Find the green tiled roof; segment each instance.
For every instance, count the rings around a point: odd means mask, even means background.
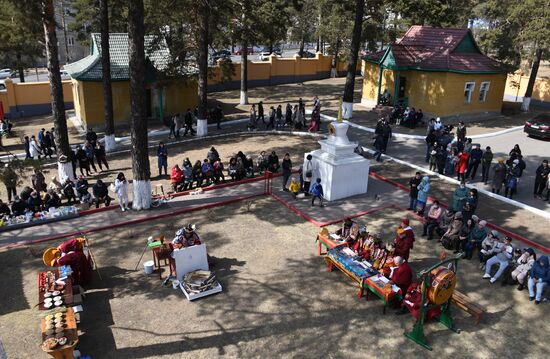
[[[65,65],[64,69],[70,74],[73,79],[84,81],[102,81],[101,48],[101,37],[99,33],[91,33],[92,42],[90,55],[76,62]],[[114,81],[120,81],[129,80],[129,39],[127,33],[111,33],[109,37],[111,69],[111,79]],[[164,42],[156,44],[154,36],[147,35],[145,39],[146,64],[148,68],[147,78],[150,78],[150,72],[154,73],[157,70],[161,71],[166,68],[170,59],[169,51]]]

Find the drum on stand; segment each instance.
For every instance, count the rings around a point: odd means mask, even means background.
[[[452,271],[445,267],[439,266],[431,271],[432,279],[431,287],[429,288],[428,297],[431,302],[435,304],[440,305],[448,301],[451,297],[455,288],[457,279],[456,278],[456,274]]]

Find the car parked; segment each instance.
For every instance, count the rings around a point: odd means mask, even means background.
[[[0,91],[5,90],[6,90],[6,88],[4,80],[0,80]]]
[[[296,54],[303,58],[315,58],[316,55],[314,53],[307,51],[303,51],[303,52],[301,55],[299,51]]]
[[[247,50],[247,54],[250,55],[254,53],[254,51],[253,47],[248,47]],[[242,48],[238,49],[235,53],[237,55],[242,55]]]
[[[3,68],[5,69],[0,69],[0,79],[4,79],[10,77],[13,71],[9,68]]]
[[[212,62],[216,62],[217,60],[224,59],[230,59],[231,55],[231,52],[228,50],[224,50],[226,49],[218,51],[217,51],[211,54],[211,56]]]
[[[260,51],[259,57],[258,57],[260,61],[268,61],[271,54],[271,52],[267,51],[262,51],[261,53]],[[273,52],[277,57],[281,57],[281,55],[276,53],[275,51]]]
[[[536,116],[530,120],[526,121],[524,128],[524,132],[528,133],[528,136],[537,138],[546,139],[550,139],[550,113],[543,113],[545,114],[540,114]]]

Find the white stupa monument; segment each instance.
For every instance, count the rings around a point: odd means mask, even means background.
[[[329,135],[328,139],[318,141],[322,148],[303,155],[306,162],[307,155],[312,154],[313,171],[312,184],[316,181],[320,177],[324,192],[324,198],[329,201],[333,201],[360,194],[367,193],[370,161],[353,151],[358,143],[350,142],[347,136],[348,124],[341,121],[341,110],[339,111],[338,120],[329,124]]]

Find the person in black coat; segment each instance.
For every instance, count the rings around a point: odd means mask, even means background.
[[[24,215],[24,214],[27,209],[27,205],[24,201],[23,202],[19,196],[16,196],[13,203],[12,202],[11,211],[13,216],[17,216]]]
[[[268,157],[268,170],[272,172],[277,172],[280,167],[279,159],[275,151],[272,151],[270,155]]]
[[[547,183],[548,177],[550,173],[550,167],[547,160],[543,160],[540,166],[536,170],[535,182],[533,194],[535,198],[539,198],[542,199],[542,194]]]
[[[5,216],[9,216],[11,215],[11,211],[9,207],[8,207],[6,203],[4,203],[0,198],[0,216],[7,215]]]
[[[292,170],[292,164],[289,153],[285,153],[282,163],[282,169],[283,177],[282,186],[284,191],[288,191],[287,187],[287,183],[290,176],[291,176]]]
[[[33,191],[27,201],[27,205],[29,210],[33,212],[38,212],[42,210],[43,203],[42,200],[39,195],[37,191]]]
[[[81,202],[85,202],[89,199],[90,195],[88,191],[89,187],[88,181],[81,175],[78,179],[76,183],[76,190],[78,198]]]
[[[93,187],[92,189],[94,197],[95,207],[98,208],[100,203],[103,202],[105,203],[105,208],[109,206],[112,199],[110,197],[108,192],[108,188],[104,182],[100,179],[98,179],[96,183]]]
[[[49,211],[49,208],[57,208],[61,206],[61,200],[58,195],[55,191],[50,191],[46,194],[45,199],[45,209]]]

